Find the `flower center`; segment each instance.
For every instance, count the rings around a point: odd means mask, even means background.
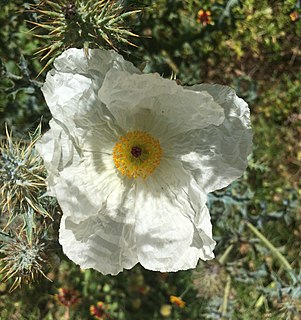
[[[143,131],[131,131],[119,138],[113,149],[113,159],[116,167],[121,173],[129,178],[135,178],[139,177],[146,178],[159,166],[162,155],[162,150],[159,141],[152,136],[148,133]]]

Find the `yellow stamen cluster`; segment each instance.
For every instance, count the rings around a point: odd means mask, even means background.
[[[121,173],[129,178],[135,178],[139,177],[146,178],[159,166],[163,152],[160,145],[159,141],[153,137],[149,133],[142,131],[130,131],[125,135],[119,138],[113,149],[113,159],[116,167]]]

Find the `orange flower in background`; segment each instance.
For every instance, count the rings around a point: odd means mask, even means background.
[[[95,319],[100,320],[110,320],[111,318],[107,311],[108,307],[101,301],[99,301],[95,304],[97,305],[91,305],[90,308],[90,313]]]
[[[72,290],[61,288],[58,289],[58,294],[55,295],[56,300],[61,304],[67,307],[70,307],[78,303],[79,301],[79,294],[77,291],[73,290]]]
[[[170,301],[171,303],[176,305],[180,308],[184,308],[186,304],[182,299],[181,297],[173,296],[174,295],[170,296]]]
[[[197,18],[197,22],[203,24],[201,25],[205,26],[209,24],[213,24],[212,18],[211,15],[211,11],[207,10],[204,10],[202,9],[198,11]]]
[[[291,12],[289,16],[290,16],[291,21],[293,21],[293,22],[298,20],[300,17],[299,13],[296,11],[292,11],[294,12]]]

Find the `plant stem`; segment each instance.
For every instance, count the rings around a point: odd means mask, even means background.
[[[180,296],[180,298],[183,298],[185,294],[189,291],[192,286],[190,283],[185,289],[184,291]]]
[[[84,272],[83,289],[83,294],[86,298],[88,296],[90,280],[91,278],[91,270],[87,269],[89,270],[85,270]]]
[[[224,291],[224,295],[223,302],[221,309],[221,316],[222,316],[221,320],[223,320],[226,315],[228,303],[228,299],[230,291],[231,283],[231,276],[229,275],[228,274],[227,279],[226,286]]]
[[[229,254],[232,250],[233,248],[233,244],[231,244],[225,251],[223,254],[218,260],[221,265],[225,264],[225,260],[226,261]]]
[[[286,259],[272,243],[255,227],[250,223],[248,222],[246,222],[247,227],[266,245],[271,251],[276,258],[278,258],[279,261],[287,271],[292,271],[292,268],[288,261]]]

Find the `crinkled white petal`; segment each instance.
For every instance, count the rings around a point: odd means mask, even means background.
[[[135,202],[137,251],[139,262],[147,269],[164,272],[183,270],[195,267],[199,259],[208,260],[214,257],[213,250],[215,246],[215,242],[212,238],[212,228],[209,214],[206,204],[206,196],[197,185],[194,180],[189,178],[175,160],[166,160],[165,164],[152,176],[148,178],[148,181],[141,181],[137,182],[137,192]]]
[[[77,137],[80,138],[81,143],[81,147],[84,152],[92,152],[95,154],[99,154],[103,153],[107,154],[111,154],[114,146],[121,135],[123,135],[123,131],[115,124],[113,120],[108,117],[104,117],[101,110],[97,106],[94,108],[88,111],[84,114],[75,116],[74,121],[76,125],[78,134]]]
[[[92,216],[80,222],[75,222],[64,214],[60,226],[59,241],[63,248],[64,253],[73,261],[81,266],[81,268],[92,268],[104,274],[109,274],[116,275],[124,269],[129,269],[138,263],[136,248],[135,232],[134,228],[135,218],[131,216],[131,212],[116,210],[120,217],[116,220],[111,216],[105,208],[96,216]]]
[[[210,94],[206,92],[194,92],[184,89],[171,80],[164,79],[157,74],[132,74],[115,70],[110,70],[107,74],[99,93],[99,99],[104,102],[114,117],[117,124],[127,131],[131,129],[140,130],[149,119],[147,116],[140,126],[136,119],[141,112],[153,114],[162,119],[159,123],[170,130],[164,136],[177,134],[199,128],[203,128],[212,124],[217,125],[221,124],[224,119],[223,109],[215,102]],[[156,128],[148,124],[148,132],[152,133],[156,133]]]
[[[112,156],[98,151],[97,147],[102,141],[100,136],[92,137],[98,139],[92,145],[95,149],[90,151],[81,150],[80,156],[70,138],[59,125],[51,120],[51,128],[36,145],[38,151],[43,158],[48,174],[47,183],[49,195],[56,196],[64,214],[70,215],[80,221],[89,216],[95,215],[105,203],[108,205],[108,195],[114,190],[119,188],[122,196],[122,185],[127,182],[120,178],[114,165]]]
[[[187,133],[181,135],[177,135],[171,138],[167,143],[173,148],[172,152],[176,153],[182,159],[184,167],[193,174],[198,183],[208,193],[225,187],[242,175],[247,165],[247,157],[250,153],[252,148],[252,132],[250,122],[250,113],[247,103],[243,100],[237,97],[234,90],[228,87],[219,85],[198,85],[190,88],[191,90],[206,91],[210,93],[218,104],[224,109],[225,119],[221,125],[217,126],[209,126],[200,130],[193,130]]]
[[[54,64],[55,68],[48,72],[45,83],[42,90],[53,117],[66,126],[68,126],[68,130],[75,135],[79,135],[79,131],[75,131],[74,117],[78,117],[85,114],[89,110],[98,107],[100,113],[103,114],[103,108],[98,98],[98,91],[102,84],[105,76],[108,71],[112,69],[124,70],[128,72],[141,73],[138,69],[134,67],[132,63],[124,60],[122,56],[113,51],[102,50],[100,49],[89,50],[86,57],[84,50],[72,48],[67,50],[55,60]]]
[[[59,240],[63,248],[64,253],[72,260],[83,268],[92,268],[106,274],[116,274],[124,269],[128,269],[132,267],[138,262],[136,246],[136,241],[135,226],[136,222],[135,213],[133,209],[135,205],[135,190],[133,186],[128,180],[123,183],[119,183],[108,193],[104,190],[107,195],[105,200],[107,200],[98,206],[98,210],[94,215],[90,215],[89,208],[87,208],[85,219],[79,220],[76,214],[67,211],[63,209],[63,218],[61,223]],[[73,210],[84,210],[75,205]],[[103,184],[104,186],[110,182],[108,178]],[[94,193],[95,201],[98,201],[98,195]]]
[[[60,178],[54,187],[55,187],[56,196],[64,213],[73,217],[78,221],[83,221],[86,217],[96,215],[97,213],[103,205],[109,206],[108,197],[115,190],[119,190],[120,197],[123,197],[123,185],[127,183],[130,184],[131,182],[121,178],[116,172],[116,169],[113,163],[111,155],[95,154],[87,154],[81,162],[75,166],[69,166],[60,172]]]
[[[141,73],[131,62],[124,60],[124,58],[113,50],[106,50],[98,49],[88,50],[88,54],[86,55],[83,49],[70,48],[62,53],[59,57],[55,59],[54,65],[55,69],[61,72],[68,73],[90,75],[95,72],[100,77],[103,79],[108,70],[112,68],[114,69],[123,70],[132,73]]]
[[[42,157],[46,168],[48,173],[47,180],[48,194],[52,196],[56,196],[56,193],[54,187],[60,180],[58,179],[61,171],[67,166],[77,166],[80,162],[80,158],[75,149],[71,141],[60,125],[58,125],[53,119],[49,123],[51,129],[43,135],[43,136],[40,140],[36,142],[35,146],[39,153]]]
[[[78,74],[62,73],[52,69],[47,75],[45,84],[42,89],[45,99],[53,117],[63,123],[70,128],[73,124],[73,116],[82,109],[84,110],[89,106],[99,103],[96,95],[93,89],[93,83],[91,79],[83,75]]]

